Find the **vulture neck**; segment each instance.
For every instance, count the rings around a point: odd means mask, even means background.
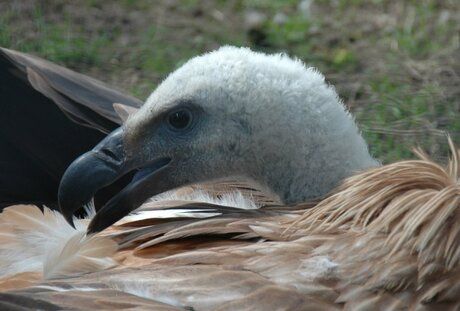
[[[276,196],[285,204],[292,205],[311,200],[323,198],[346,178],[366,169],[381,165],[369,153],[367,145],[350,115],[337,103],[337,109],[329,115],[301,120],[296,124],[293,116],[287,118],[284,128],[289,135],[279,135],[268,133],[272,138],[265,137],[259,143],[255,143],[258,147],[252,155],[256,162],[251,165],[253,169],[252,178],[264,188]]]

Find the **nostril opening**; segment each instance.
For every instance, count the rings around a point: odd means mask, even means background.
[[[108,148],[101,148],[98,152],[100,158],[107,162],[116,164],[122,162],[122,156],[120,155]]]
[[[103,148],[99,151],[102,153],[102,154],[108,157],[113,158],[118,160],[117,157],[114,152],[109,149]]]

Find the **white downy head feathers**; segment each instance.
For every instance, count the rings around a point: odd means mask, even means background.
[[[156,150],[149,138],[155,131],[149,127],[155,125],[160,114],[182,103],[191,103],[203,111],[197,124],[187,140],[189,144],[187,151],[188,158],[196,159],[185,174],[193,175],[182,179],[189,180],[212,180],[229,177],[242,177],[256,182],[264,189],[277,196],[285,203],[292,204],[323,196],[339,184],[342,180],[358,171],[379,164],[369,154],[366,144],[354,122],[332,86],[328,85],[324,77],[319,71],[283,54],[269,55],[252,51],[248,49],[225,46],[215,51],[193,58],[168,76],[151,95],[139,111],[128,118],[124,126],[126,141],[143,146],[140,151],[145,158],[149,158]]]

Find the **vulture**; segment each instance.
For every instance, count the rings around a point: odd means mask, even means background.
[[[137,108],[141,106],[141,101],[111,88],[101,82],[39,58],[12,50],[0,48],[0,93],[1,97],[0,108],[0,209],[13,204],[34,204],[57,208],[57,193],[60,180],[66,168],[75,158],[92,148],[110,132],[119,127],[122,121],[115,109],[117,104],[126,107]],[[129,177],[99,192],[95,197],[97,206],[101,205],[126,185]]]
[[[194,58],[165,78],[140,109],[122,117],[127,120],[91,150],[77,158],[65,171],[58,188],[58,202],[61,213],[44,207],[43,211],[31,205],[11,205],[0,214],[0,309],[5,310],[91,310],[458,310],[460,306],[460,153],[449,138],[451,157],[446,165],[436,164],[422,150],[414,149],[419,159],[382,165],[372,157],[352,118],[333,89],[319,72],[288,56],[257,53],[245,48],[225,47]],[[96,211],[89,203],[99,190],[126,176],[133,178]],[[87,217],[79,218],[72,214],[85,205]]]

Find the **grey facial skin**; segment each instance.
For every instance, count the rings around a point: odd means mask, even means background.
[[[91,151],[83,155],[70,166],[62,179],[59,191],[60,209],[70,223],[74,211],[90,200],[96,191],[131,171],[138,170],[132,182],[105,205],[91,222],[88,232],[96,232],[106,228],[140,205],[151,196],[186,184],[225,179],[242,179],[251,181],[287,205],[322,197],[338,185],[340,181],[358,171],[379,164],[369,154],[367,147],[354,122],[343,106],[334,89],[326,83],[319,72],[285,56],[256,53],[244,48],[224,47],[214,52],[192,59],[168,77],[152,94],[141,109],[131,116],[122,127],[110,135]],[[171,117],[187,114],[187,119]]]

